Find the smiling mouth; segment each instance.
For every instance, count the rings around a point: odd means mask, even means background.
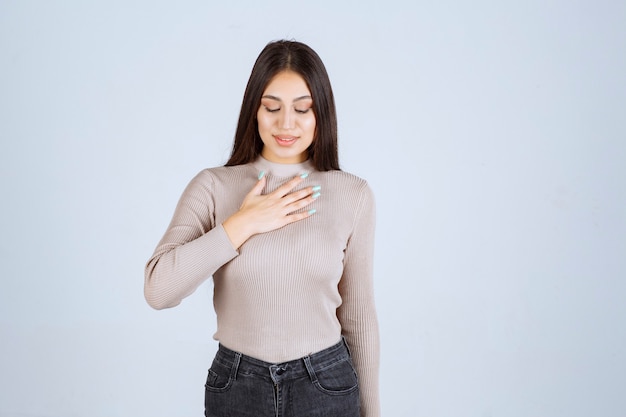
[[[284,146],[288,146],[294,143],[298,138],[293,136],[274,136],[275,139],[278,144]]]

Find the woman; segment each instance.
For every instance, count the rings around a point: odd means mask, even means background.
[[[366,182],[339,169],[337,150],[337,124],[333,94],[325,67],[317,54],[305,44],[291,41],[279,41],[268,44],[256,60],[245,92],[231,156],[225,166],[201,171],[188,185],[179,202],[170,225],[145,269],[145,297],[156,310],[176,306],[211,275],[214,281],[214,305],[217,317],[218,351],[207,376],[205,403],[205,416],[335,416],[340,417],[379,416],[378,369],[379,346],[378,328],[374,304],[372,268],[375,217],[373,196]]]

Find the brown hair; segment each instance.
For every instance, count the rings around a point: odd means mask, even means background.
[[[258,129],[256,117],[264,90],[274,76],[283,71],[290,70],[302,76],[311,92],[313,103],[312,109],[316,117],[316,126],[314,140],[308,150],[308,155],[314,166],[320,171],[339,170],[337,139],[337,119],[333,93],[328,75],[323,63],[315,51],[306,45],[297,41],[278,40],[270,43],[262,50],[253,67],[244,95],[231,155],[225,166],[239,165],[253,162],[261,153],[263,145]]]

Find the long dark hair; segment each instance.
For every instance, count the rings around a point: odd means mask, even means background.
[[[337,139],[337,119],[333,93],[328,75],[323,63],[315,51],[306,45],[297,41],[278,40],[270,43],[262,50],[253,67],[244,95],[231,155],[225,166],[239,165],[253,162],[261,154],[263,143],[259,134],[256,117],[264,90],[274,76],[283,71],[290,70],[302,76],[311,92],[313,100],[312,108],[316,118],[315,138],[308,150],[308,155],[314,166],[320,171],[339,170]]]

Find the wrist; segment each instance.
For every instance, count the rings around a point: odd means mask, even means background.
[[[246,225],[246,223],[237,212],[223,222],[222,225],[231,243],[235,249],[239,249],[240,246],[254,234]]]

